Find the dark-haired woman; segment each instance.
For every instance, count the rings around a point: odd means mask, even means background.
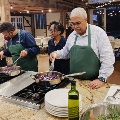
[[[50,23],[49,27],[50,35],[52,39],[48,41],[48,53],[50,56],[50,53],[54,52],[52,51],[60,50],[65,46],[66,42],[66,40],[62,35],[64,32],[64,28],[62,24],[58,22],[54,21]],[[68,74],[69,72],[69,59],[55,59],[54,66],[54,70],[52,71],[57,71],[62,73],[63,74]],[[51,62],[50,63],[51,65]]]

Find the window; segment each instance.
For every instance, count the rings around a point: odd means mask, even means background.
[[[19,29],[23,29],[23,18],[21,17],[16,17],[12,16],[11,18],[11,22],[15,27]]]
[[[35,14],[36,28],[37,29],[46,29],[46,14]]]

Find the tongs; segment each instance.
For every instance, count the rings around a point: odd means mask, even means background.
[[[14,61],[15,62],[9,65],[7,65],[7,67],[11,67],[17,63],[17,61],[22,57],[19,57]]]

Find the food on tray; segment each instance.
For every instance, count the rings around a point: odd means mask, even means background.
[[[3,67],[5,68],[1,70],[0,73],[5,73],[6,74],[10,72],[13,72],[17,70],[16,67],[12,67],[14,66],[10,67]]]

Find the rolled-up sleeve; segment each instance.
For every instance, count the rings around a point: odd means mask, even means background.
[[[66,45],[62,48],[64,49],[58,50],[56,51],[58,55],[57,59],[68,59],[69,57],[69,45],[68,44],[70,43],[66,42]]]
[[[76,38],[75,31],[72,32],[72,33],[68,38],[64,47],[62,48],[64,49],[58,50],[56,51],[58,55],[57,59],[69,59],[70,57],[70,50],[71,48],[74,44],[75,36]]]

